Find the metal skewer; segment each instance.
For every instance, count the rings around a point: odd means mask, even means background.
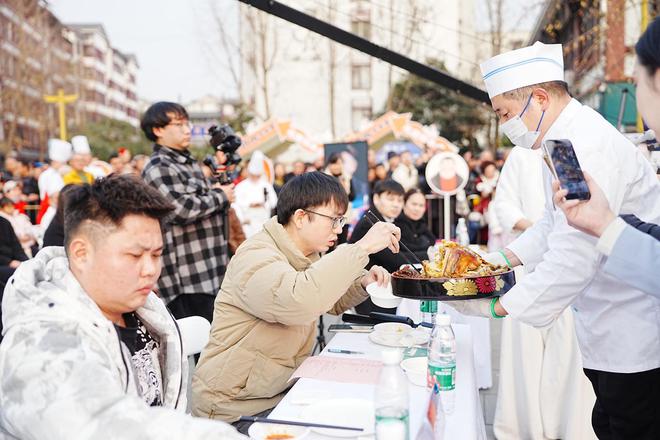
[[[416,264],[422,265],[422,263],[414,252],[413,252],[399,239],[399,243],[403,248],[403,249],[412,255],[417,262]],[[367,220],[373,225],[376,223],[369,216],[369,215],[376,219],[376,221],[380,221],[376,215],[371,211],[367,209],[366,214]],[[415,267],[415,263],[414,263],[408,258],[404,256],[404,258],[411,267],[421,275],[421,271]]]

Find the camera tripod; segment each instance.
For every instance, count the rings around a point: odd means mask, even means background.
[[[317,352],[317,348],[319,353],[325,348],[326,344],[324,329],[324,322],[322,314],[319,318],[317,326],[317,333],[316,342],[313,349],[311,354],[313,355]]]

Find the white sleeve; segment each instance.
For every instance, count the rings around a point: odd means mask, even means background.
[[[527,229],[515,240],[505,247],[515,254],[528,271],[540,262],[548,248],[548,244],[549,236],[552,231],[555,224],[554,213],[551,207],[547,206],[542,218]]]

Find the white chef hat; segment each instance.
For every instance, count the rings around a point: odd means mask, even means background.
[[[91,154],[91,149],[87,137],[83,135],[78,135],[71,138],[71,142],[73,150],[73,153],[78,154]]]
[[[537,41],[533,45],[497,55],[480,64],[483,77],[490,98],[506,92],[527,86],[552,81],[564,81],[564,72],[562,44],[545,44]]]
[[[69,142],[59,139],[53,138],[48,140],[48,156],[51,160],[64,163],[70,159],[72,155],[72,146]]]
[[[259,176],[263,175],[264,171],[264,155],[261,151],[257,150],[252,155],[250,161],[248,165],[248,173],[252,175]]]

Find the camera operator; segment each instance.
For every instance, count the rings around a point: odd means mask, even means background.
[[[212,321],[213,303],[220,286],[228,261],[224,221],[230,203],[234,201],[233,184],[212,183],[204,177],[201,167],[188,151],[190,145],[191,127],[186,109],[177,103],[159,102],[148,108],[141,122],[141,127],[148,139],[155,142],[154,150],[142,173],[144,180],[160,191],[175,208],[173,214],[166,219],[163,226],[164,235],[163,268],[158,284],[159,294],[176,318],[197,315]]]

